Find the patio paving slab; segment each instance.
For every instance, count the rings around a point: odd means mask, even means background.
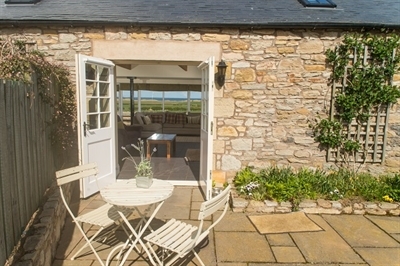
[[[216,244],[216,251],[218,263],[221,262],[275,262],[275,259],[269,246],[264,236],[261,235],[256,232],[215,232]]]
[[[391,234],[392,237],[399,242],[400,242],[400,234]]]
[[[52,265],[53,266],[78,266],[76,265],[83,266],[92,266],[94,262],[93,260],[79,260],[79,262],[70,260],[59,260],[55,259]]]
[[[369,220],[363,216],[359,215],[323,215],[323,217],[352,247],[400,247],[400,244],[388,235],[387,233],[376,226]]]
[[[297,247],[272,247],[272,250],[277,262],[282,263],[304,263],[305,261],[301,253]]]
[[[396,266],[400,265],[400,248],[356,248],[356,250],[370,266],[383,266],[381,265],[390,266]]]
[[[247,263],[239,263],[236,262],[232,263],[218,263],[218,266],[247,266]]]
[[[230,212],[228,211],[225,215],[222,222],[221,222],[215,226],[215,230],[218,231],[222,231],[249,232],[256,232],[255,228],[250,221],[247,216],[242,213],[236,213]]]
[[[304,256],[307,262],[312,263],[363,263],[363,260],[354,251],[319,215],[309,215],[309,218],[319,225],[325,231],[300,233],[291,233],[292,238]]]
[[[249,263],[248,266],[306,266],[311,264],[295,263],[287,263],[289,264],[283,263]],[[336,264],[332,264],[328,263],[320,264],[319,263],[315,264],[313,262],[312,266],[368,266],[368,264],[342,264],[344,263]],[[218,266],[220,266],[219,264]]]
[[[302,212],[291,212],[293,213],[275,214],[253,215],[249,216],[250,220],[261,234],[276,233],[304,232],[317,231],[323,230],[319,227]]]
[[[374,224],[378,225],[381,229],[390,234],[400,234],[400,217],[382,216],[373,216],[369,215],[364,217],[368,218],[367,219],[371,220]]]
[[[183,187],[178,188],[174,188],[174,191],[171,197],[167,199],[163,205],[160,209],[156,216],[157,218],[162,219],[168,220],[172,218],[179,219],[177,220],[189,219],[190,215],[190,205],[192,194],[192,189]]]
[[[280,234],[267,234],[266,236],[268,241],[271,246],[285,246],[289,247],[292,246],[296,246],[292,239],[288,233],[282,233]]]

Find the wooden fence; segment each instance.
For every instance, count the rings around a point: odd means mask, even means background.
[[[35,84],[28,85],[18,82],[0,80],[0,207],[0,265],[4,264],[18,242],[31,218],[42,202],[46,191],[54,180],[55,166],[55,157],[49,137],[51,129],[49,123],[53,111],[51,107],[43,102]],[[52,86],[49,91],[58,91],[57,86]]]

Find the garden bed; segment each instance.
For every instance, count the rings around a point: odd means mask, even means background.
[[[236,188],[233,193],[233,208],[235,212],[285,213],[295,211],[302,211],[307,213],[324,214],[348,214],[400,215],[400,174],[385,174],[377,176],[367,173],[358,173],[345,169],[340,169],[327,171],[308,169],[301,169],[297,171],[289,167],[284,168],[274,167],[257,171],[248,167],[237,173],[233,181]]]

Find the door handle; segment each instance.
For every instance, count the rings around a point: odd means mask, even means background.
[[[93,125],[91,125],[85,122],[83,124],[84,137],[86,137],[86,133],[88,129],[89,131]]]
[[[86,138],[86,131],[89,131],[91,128],[96,129],[96,124],[92,125],[85,122],[83,122],[83,134]]]

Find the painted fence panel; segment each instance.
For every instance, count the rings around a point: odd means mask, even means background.
[[[19,82],[0,80],[0,208],[0,265],[4,264],[23,234],[26,227],[42,202],[44,194],[54,181],[55,167],[55,157],[50,140],[51,125],[47,122],[51,119],[53,110],[49,105],[43,102],[35,83],[27,85]],[[50,87],[51,92],[57,91],[57,87]]]

